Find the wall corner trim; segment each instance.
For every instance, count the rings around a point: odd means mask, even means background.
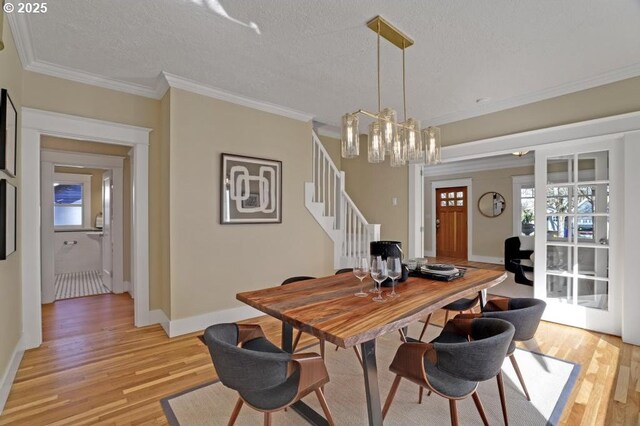
[[[3,373],[0,383],[0,414],[4,409],[4,407],[7,400],[14,380],[25,351],[25,345],[22,333],[12,354],[12,355],[8,365]]]

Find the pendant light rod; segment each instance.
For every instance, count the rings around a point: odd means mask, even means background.
[[[377,35],[377,80],[378,102],[378,111],[381,111],[381,88],[380,67],[380,35],[381,37],[380,30],[380,22],[378,22]]]
[[[403,43],[402,51],[403,77],[403,97],[404,121],[408,120],[407,119],[407,115],[406,96],[406,81],[405,60],[405,49],[404,40]]]

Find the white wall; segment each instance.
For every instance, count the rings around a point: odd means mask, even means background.
[[[54,254],[55,274],[88,271],[102,271],[101,256],[101,238],[97,232],[55,232],[54,241]],[[70,243],[65,245],[65,241]],[[77,241],[77,245],[72,243]]]

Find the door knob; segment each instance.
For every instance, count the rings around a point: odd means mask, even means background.
[[[435,222],[436,224],[436,228],[439,228],[440,224],[440,220],[438,219],[437,218]]]

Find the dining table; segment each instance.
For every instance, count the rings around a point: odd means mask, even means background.
[[[277,286],[238,293],[236,299],[283,322],[282,323],[282,349],[292,353],[294,328],[342,348],[351,348],[359,344],[361,355],[369,425],[380,426],[383,422],[378,382],[376,359],[376,339],[388,333],[406,330],[409,325],[425,318],[430,314],[448,304],[466,296],[480,294],[480,303],[485,306],[487,289],[500,283],[506,279],[506,272],[465,266],[465,276],[445,282],[412,275],[405,281],[396,285],[397,298],[388,298],[382,303],[373,302],[371,297],[355,297],[354,293],[360,290],[360,281],[350,272],[298,282],[284,286]],[[328,425],[327,420],[301,400],[290,407],[313,425]]]

